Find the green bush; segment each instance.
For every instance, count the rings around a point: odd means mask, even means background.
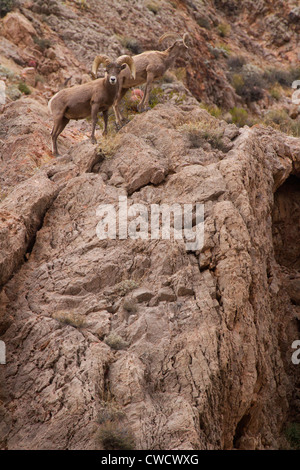
[[[25,94],[27,95],[31,94],[31,90],[30,89],[25,82],[21,81],[20,83],[19,81],[18,87],[19,91],[20,91]]]
[[[233,73],[230,77],[231,82],[237,93],[247,102],[253,102],[258,101],[263,98],[264,94],[264,90],[266,86],[266,83],[260,70],[256,67],[249,64],[245,64],[247,65],[243,65],[239,73]]]
[[[0,3],[0,16],[3,17],[9,12],[16,6],[16,0],[1,0]]]
[[[230,113],[232,117],[232,122],[238,126],[238,127],[242,127],[245,125],[246,125],[248,118],[248,112],[243,108],[234,107],[234,108],[230,110]]]
[[[281,91],[279,86],[277,85],[275,85],[271,88],[270,93],[271,97],[278,101],[280,100],[281,96]]]
[[[286,438],[290,445],[292,449],[296,450],[300,450],[300,424],[298,423],[290,423],[287,427],[285,431],[285,434]]]
[[[152,109],[153,108],[158,104],[160,103],[164,94],[164,93],[161,87],[153,87],[150,93],[149,98],[149,105]]]

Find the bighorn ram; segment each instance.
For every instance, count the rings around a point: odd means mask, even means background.
[[[129,76],[131,73],[134,80],[135,76],[135,66],[131,57],[127,55],[120,56],[116,61],[111,61],[107,55],[100,55],[97,59],[99,66],[102,62],[105,66],[105,77],[93,81],[61,90],[52,97],[48,104],[50,111],[53,115],[54,125],[51,133],[52,139],[52,151],[54,155],[58,155],[57,144],[57,138],[71,119],[79,120],[91,116],[92,120],[92,128],[91,139],[93,143],[96,143],[95,135],[95,129],[97,121],[97,115],[100,111],[103,113],[104,125],[103,135],[107,135],[108,110],[113,104],[118,93],[120,85],[119,78],[121,72],[128,64]]]
[[[122,116],[118,106],[121,100],[129,88],[137,86],[146,82],[144,96],[138,108],[141,113],[148,105],[151,86],[154,80],[162,77],[167,70],[169,68],[173,65],[177,57],[182,56],[180,55],[189,48],[186,42],[188,35],[186,32],[180,40],[177,34],[173,33],[166,33],[160,37],[159,44],[166,38],[175,36],[177,38],[173,44],[164,51],[151,50],[132,57],[135,65],[136,73],[136,78],[131,77],[128,67],[125,68],[121,73],[119,77],[120,85],[118,93],[113,107],[115,114],[117,126],[121,126]],[[95,79],[100,62],[100,56],[96,56],[92,66],[92,74]]]

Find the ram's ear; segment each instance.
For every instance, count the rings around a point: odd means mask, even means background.
[[[125,69],[127,64],[125,63],[124,62],[121,66],[121,70],[124,70]]]

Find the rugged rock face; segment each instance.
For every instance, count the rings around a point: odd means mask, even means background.
[[[275,2],[167,1],[150,3],[113,1],[99,13],[97,0],[89,0],[86,10],[74,1],[67,4],[54,0],[32,2],[19,0],[19,9],[7,14],[0,23],[0,60],[15,74],[34,69],[31,95],[14,100],[8,85],[7,102],[0,111],[0,339],[6,343],[7,365],[0,365],[0,449],[288,449],[284,431],[288,423],[300,422],[300,365],[292,364],[292,343],[299,338],[300,139],[260,125],[239,128],[207,113],[195,98],[206,98],[229,109],[239,101],[215,55],[224,49],[208,47],[217,34],[212,29],[225,17],[231,22],[233,49],[243,48],[260,60],[295,59],[299,13],[292,2]],[[70,123],[59,139],[60,158],[54,159],[50,151],[51,122],[46,101],[71,76],[70,85],[87,79],[92,57],[101,51],[113,56],[152,48],[165,30],[193,33],[190,61],[178,59],[177,67],[185,67],[185,84],[172,77],[162,82],[157,106],[143,114],[133,114],[119,133],[114,132],[111,115],[107,140],[98,135],[97,147],[87,140],[91,123]],[[152,204],[174,206],[192,205],[194,231],[196,203],[204,206],[204,244],[192,250],[186,239],[174,238],[172,228],[182,219],[170,216],[171,237],[151,239]],[[125,228],[116,223],[116,237],[100,239],[101,206],[110,203],[110,216],[115,214],[117,223],[125,206],[128,212],[128,237],[119,235]],[[272,34],[279,20],[281,34]],[[271,56],[268,45],[279,48]]]
[[[156,449],[279,448],[283,443],[282,429],[294,400],[296,366],[291,366],[291,345],[297,334],[296,306],[291,302],[283,271],[298,265],[286,266],[280,255],[281,243],[276,241],[274,253],[272,233],[285,215],[277,215],[281,188],[299,176],[300,143],[298,139],[285,136],[269,128],[238,129],[216,120],[196,104],[178,106],[160,105],[130,122],[121,132],[113,157],[107,159],[88,142],[71,147],[66,156],[46,166],[25,184],[21,182],[1,204],[2,239],[16,241],[4,245],[2,252],[2,295],[1,321],[2,339],[7,343],[8,365],[3,369],[1,391],[2,409],[1,440],[3,448],[20,449],[86,449],[101,448],[101,431],[108,424],[118,427],[117,412],[122,414],[122,424],[134,434],[135,448]],[[205,210],[205,239],[203,249],[188,253],[183,240],[99,240],[95,231],[99,221],[96,211],[99,204],[113,204],[117,209],[119,196],[127,196],[127,204],[203,203]],[[190,130],[196,125],[206,123],[217,126],[221,139],[228,139],[226,151],[216,150],[209,142],[195,148],[195,134],[191,142]]]

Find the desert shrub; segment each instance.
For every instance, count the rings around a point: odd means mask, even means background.
[[[271,110],[266,113],[263,120],[263,123],[288,134],[298,137],[300,136],[300,121],[295,121],[291,119],[286,111],[282,109],[276,110]]]
[[[5,77],[11,79],[12,79],[16,78],[15,73],[9,69],[1,65],[0,66],[0,77]]]
[[[163,76],[162,78],[162,82],[165,83],[173,83],[175,80],[175,76],[171,73],[167,71]]]
[[[219,128],[220,127],[212,122],[189,122],[191,123],[184,124],[178,127],[180,131],[187,135],[191,148],[198,148],[202,147],[205,141],[209,143],[212,147],[220,150],[225,151],[225,148],[222,137],[223,135],[223,130]]]
[[[126,349],[129,345],[122,337],[117,334],[113,332],[106,337],[104,341],[111,349],[118,350]]]
[[[97,420],[99,427],[96,437],[96,439],[104,450],[134,450],[135,444],[134,436],[126,420],[126,416],[124,412],[110,397],[109,400],[102,400]]]
[[[30,89],[24,81],[20,81],[18,85],[18,90],[27,95],[31,94],[31,90]]]
[[[199,16],[196,21],[199,26],[208,30],[212,29],[211,28],[211,24],[208,18],[204,16]]]
[[[242,56],[232,56],[228,58],[227,62],[228,68],[232,71],[237,72],[241,71],[242,67],[246,64],[246,59]]]
[[[231,55],[231,51],[230,47],[226,44],[222,43],[218,43],[214,49],[220,52],[218,53],[221,54],[225,57],[227,58],[228,57]]]
[[[226,23],[219,23],[219,25],[217,27],[218,34],[222,37],[226,37],[230,35],[231,29],[230,25]]]
[[[36,36],[34,36],[33,39],[35,43],[40,49],[42,51],[43,51],[51,46],[51,41],[48,39],[44,38],[40,38]]]
[[[97,437],[101,444],[104,450],[134,450],[135,445],[133,433],[131,431],[126,425],[117,421],[107,421],[101,425]]]
[[[144,51],[138,41],[134,38],[133,38],[126,36],[118,36],[119,39],[122,45],[128,49],[131,52],[136,55],[137,54],[139,54]]]
[[[119,148],[120,146],[120,136],[112,129],[110,129],[110,131],[106,137],[106,138],[101,140],[101,141],[97,146],[96,148],[97,154],[101,155],[108,159],[112,158]],[[103,120],[99,119],[100,128],[103,129]]]
[[[228,15],[235,16],[239,13],[242,7],[243,2],[239,0],[214,0],[215,7],[220,10],[221,10],[223,14],[225,11]]]
[[[278,101],[280,100],[282,93],[281,94],[281,89],[279,85],[275,85],[270,89],[270,93],[271,97]]]
[[[149,104],[150,108],[154,108],[156,105],[160,103],[164,94],[164,93],[161,87],[153,87],[149,95]]]
[[[286,438],[290,445],[292,449],[299,450],[300,450],[300,424],[298,423],[290,423],[286,428],[285,430],[285,434]]]
[[[123,307],[127,312],[132,313],[136,313],[137,311],[137,305],[136,300],[132,299],[126,299],[124,302]]]
[[[248,112],[243,108],[234,107],[234,108],[230,110],[230,113],[232,117],[232,122],[238,126],[238,127],[242,127],[245,125],[246,125],[248,118]]]
[[[136,281],[132,279],[126,279],[115,285],[114,290],[117,294],[121,296],[125,296],[128,292],[138,287],[139,285],[140,284]]]
[[[238,94],[247,102],[253,102],[258,101],[263,98],[264,94],[264,90],[266,86],[266,83],[260,70],[256,67],[249,64],[245,64],[240,71],[240,73],[233,73],[230,77],[232,85],[235,89]]]
[[[17,2],[14,0],[1,0],[0,3],[0,17],[3,17],[15,7]]]
[[[71,326],[75,328],[84,328],[85,326],[85,317],[82,315],[74,313],[66,312],[57,312],[52,315],[52,319],[53,318],[58,321],[62,324]]]
[[[149,2],[146,6],[148,10],[155,14],[155,15],[159,12],[160,8],[160,7],[157,3],[153,2]]]
[[[216,105],[207,104],[203,103],[202,103],[199,105],[213,116],[217,118],[220,118],[222,114],[222,110]]]
[[[294,80],[300,79],[300,67],[292,67],[286,70],[280,69],[274,67],[265,71],[263,77],[266,81],[268,83],[272,85],[277,83],[285,87],[291,87],[292,84]]]

